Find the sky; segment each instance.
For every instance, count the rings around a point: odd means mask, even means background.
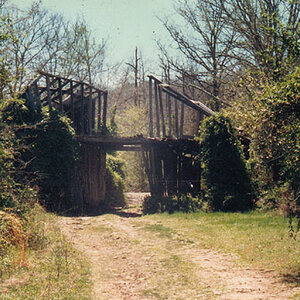
[[[135,47],[137,46],[146,64],[151,65],[155,68],[158,64],[158,49],[155,40],[161,40],[167,43],[170,38],[158,17],[163,19],[174,14],[173,6],[175,0],[42,0],[43,6],[53,11],[63,14],[67,19],[75,21],[79,17],[84,17],[97,40],[108,39],[107,58],[107,62],[111,65],[121,62],[130,62],[134,55]],[[21,9],[29,6],[34,0],[12,0],[11,2]]]

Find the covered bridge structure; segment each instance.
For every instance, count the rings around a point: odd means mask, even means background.
[[[106,153],[111,150],[122,151],[141,151],[148,180],[151,194],[154,195],[169,196],[174,194],[191,192],[196,193],[200,190],[200,168],[192,158],[199,153],[199,145],[193,138],[198,133],[199,124],[203,117],[212,115],[215,113],[202,103],[194,100],[153,76],[149,75],[148,122],[148,136],[141,135],[124,137],[116,137],[106,136],[106,130],[108,99],[108,92],[86,83],[39,71],[37,78],[29,84],[24,95],[29,106],[34,110],[40,110],[44,106],[58,110],[70,118],[76,134],[76,139],[82,144],[82,156],[79,173],[82,178],[81,182],[83,186],[81,190],[84,200],[89,206],[96,207],[105,201],[105,185]],[[186,124],[185,120],[190,113],[194,115],[193,123]]]

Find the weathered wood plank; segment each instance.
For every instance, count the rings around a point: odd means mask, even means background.
[[[178,116],[178,103],[175,98],[175,134],[176,138],[179,138],[179,131]]]
[[[81,101],[80,110],[80,134],[83,135],[84,133],[84,101],[85,103],[84,94],[84,83],[81,83],[80,96],[80,103]]]
[[[106,127],[107,115],[107,106],[108,94],[106,91],[104,94],[103,108],[102,121],[104,127]]]
[[[180,125],[180,138],[183,138],[184,124],[184,103],[181,103],[181,110]]]
[[[74,84],[75,83],[76,83],[80,85],[83,83],[80,81],[71,79],[57,75],[51,74],[44,71],[38,70],[38,72],[39,74],[44,76],[47,77],[55,78],[54,80],[60,79],[59,78],[63,80],[68,81],[72,80]],[[84,84],[88,87],[91,87],[93,90],[103,92],[107,92],[103,90],[102,90],[91,85],[87,83]]]
[[[102,93],[100,92],[98,92],[97,101],[98,105],[97,118],[97,131],[99,132],[101,128],[101,97]]]
[[[89,91],[88,104],[88,134],[90,135],[92,134],[93,126],[93,104],[92,89],[93,88],[89,87]]]
[[[164,84],[160,84],[161,87],[164,92],[168,93],[175,99],[183,103],[196,110],[200,111],[204,114],[208,116],[213,115],[216,113],[199,101],[195,101],[178,92],[173,89],[168,85]]]
[[[73,87],[73,83],[74,82],[70,81],[70,91],[71,107],[71,119],[74,121],[75,125],[75,129],[77,125],[74,119],[74,94]]]
[[[153,134],[153,105],[152,100],[153,102],[152,97],[152,78],[149,78],[149,136],[151,137],[155,136]]]
[[[172,125],[171,110],[172,109],[171,104],[170,95],[168,94],[166,94],[167,100],[167,104],[168,120],[168,125],[169,129],[168,134],[170,138],[172,135]]]
[[[62,81],[59,77],[58,82],[58,89],[59,105],[59,109],[62,114],[63,112],[63,102],[62,87]]]
[[[163,137],[166,137],[166,132],[165,123],[164,112],[162,100],[162,94],[160,86],[158,86],[158,96],[160,109],[161,115],[162,129],[162,133]]]
[[[49,76],[46,76],[46,82],[47,96],[47,100],[50,111],[52,110],[52,104],[51,97],[50,84],[50,80]]]
[[[154,83],[154,87],[155,99],[155,103],[156,119],[156,136],[159,137],[160,137],[160,126],[159,111],[158,94],[158,84],[155,80]]]

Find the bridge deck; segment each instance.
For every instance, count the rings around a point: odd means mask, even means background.
[[[87,136],[85,135],[83,136],[76,136],[77,140],[82,143],[96,144],[100,146],[100,148],[106,151],[108,150],[123,151],[135,151],[148,150],[153,147],[170,147],[174,149],[179,149],[184,152],[185,149],[189,149],[189,151],[195,149],[199,149],[199,143],[195,141],[192,136],[186,136],[181,139],[167,138],[156,138],[139,136],[127,137],[108,137],[96,135]]]

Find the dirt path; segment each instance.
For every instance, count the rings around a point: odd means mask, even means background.
[[[224,255],[202,248],[196,243],[191,243],[179,234],[169,232],[150,218],[140,217],[140,209],[139,204],[142,198],[140,194],[129,193],[129,208],[116,213],[93,217],[61,218],[60,222],[62,230],[69,240],[90,259],[92,268],[92,278],[94,285],[94,299],[231,299],[289,299],[298,289],[287,288],[274,273],[265,270],[244,268],[237,266],[233,257]]]

